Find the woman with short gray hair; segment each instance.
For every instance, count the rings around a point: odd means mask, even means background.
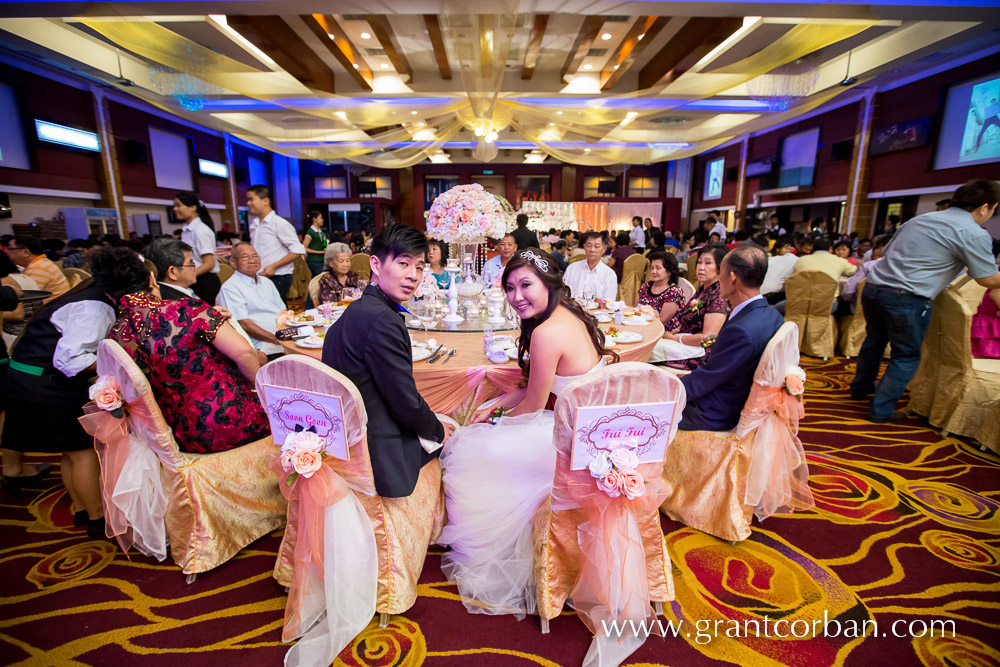
[[[352,252],[349,246],[343,243],[332,243],[327,246],[324,259],[327,270],[319,280],[319,303],[337,302],[341,300],[344,288],[356,288],[360,286],[358,276],[350,270]]]

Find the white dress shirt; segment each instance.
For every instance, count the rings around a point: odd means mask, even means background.
[[[229,309],[234,320],[250,320],[266,331],[273,333],[277,330],[276,316],[279,312],[285,310],[285,306],[276,287],[270,279],[258,276],[252,278],[240,272],[236,272],[223,284],[217,299],[217,305]],[[251,342],[256,349],[267,351],[263,346],[274,347],[264,341],[251,337]]]
[[[192,254],[196,269],[203,263],[202,256],[206,254],[214,255],[216,244],[215,236],[211,229],[199,218],[195,218],[187,223],[182,227],[181,240],[192,247]],[[219,262],[216,261],[214,266],[209,273],[219,273]]]
[[[761,294],[768,294],[781,291],[784,287],[785,280],[794,270],[798,257],[790,253],[773,256],[768,259],[768,269],[763,283],[760,289]]]
[[[637,247],[644,248],[645,244],[645,233],[641,225],[636,225],[629,233],[630,241],[634,243]]]
[[[720,236],[720,241],[726,239],[727,233],[727,229],[725,224],[718,220],[715,225],[709,233],[718,233]]]
[[[496,255],[485,262],[482,269],[482,276],[484,285],[491,286],[495,278],[502,275],[505,268],[501,263],[501,259],[499,255]]]
[[[602,262],[598,262],[594,269],[590,269],[587,260],[582,260],[573,263],[568,266],[564,274],[564,283],[570,287],[571,293],[574,298],[581,298],[588,289],[594,292],[596,298],[614,302],[617,298],[618,285],[616,275],[613,269]]]
[[[739,304],[733,308],[728,317],[727,321],[731,321],[738,313],[748,305],[754,301],[763,299],[764,297],[760,294],[759,294]]]
[[[53,357],[53,366],[68,377],[74,377],[85,369],[96,363],[98,344],[107,337],[110,330],[116,319],[115,311],[111,306],[100,301],[86,300],[64,305],[54,312],[50,321],[62,335],[56,345]]]
[[[260,257],[262,269],[285,257],[289,252],[305,256],[306,252],[305,248],[299,240],[294,227],[286,220],[279,216],[273,210],[262,219],[256,218],[251,228],[251,243],[258,253]],[[294,270],[294,261],[275,269],[275,275],[291,275]]]

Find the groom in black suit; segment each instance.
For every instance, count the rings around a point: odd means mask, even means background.
[[[383,497],[405,497],[413,493],[422,467],[438,455],[442,449],[427,454],[419,442],[419,437],[443,443],[453,428],[439,421],[417,390],[413,376],[411,346],[403,318],[404,310],[400,304],[411,299],[422,280],[428,243],[423,234],[414,228],[401,225],[384,227],[373,239],[371,250],[372,283],[365,289],[361,299],[351,304],[326,335],[321,361],[347,376],[356,385],[363,399],[368,418],[368,442],[377,493]]]
[[[736,428],[743,407],[749,395],[758,363],[767,344],[783,323],[782,315],[765,301],[759,290],[767,271],[767,255],[759,246],[748,242],[736,247],[725,256],[720,269],[721,294],[734,308],[719,333],[706,363],[681,379],[687,393],[687,403],[678,428],[688,431],[703,430],[724,431]]]

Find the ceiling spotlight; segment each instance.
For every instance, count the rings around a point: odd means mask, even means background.
[[[483,126],[479,126],[477,127],[476,127],[474,132],[475,136],[480,137],[484,136],[486,132],[484,127]]]
[[[640,41],[644,38],[645,34],[643,33],[638,35],[637,40]]]
[[[353,67],[356,69],[359,69],[360,67],[359,63],[353,63]]]
[[[410,111],[411,115],[417,115],[418,112],[416,111]]]
[[[334,40],[336,39],[335,35],[331,33],[328,33],[328,35],[329,39]]]
[[[591,151],[591,149],[589,148],[585,148],[584,151],[584,153],[590,153]]]
[[[389,69],[389,64],[385,63],[381,63],[380,66],[381,69]]]
[[[614,65],[613,68],[613,70],[617,70],[619,69],[619,65]]]
[[[592,64],[588,63],[587,63],[583,65],[583,69],[588,70],[592,69]]]
[[[362,32],[360,35],[361,39],[367,40],[371,38],[371,34],[367,32]]]
[[[561,110],[556,112],[556,115],[563,115],[563,110],[562,112]]]
[[[551,127],[554,127],[556,124],[554,122],[550,122],[548,125]]]
[[[605,33],[601,35],[601,39],[605,41],[610,40],[613,36],[609,33]]]
[[[629,124],[638,116],[638,112],[631,111],[627,113],[625,118],[621,121],[619,125],[623,127]]]
[[[487,143],[492,143],[496,141],[498,137],[498,133],[495,131],[491,131],[484,138]]]

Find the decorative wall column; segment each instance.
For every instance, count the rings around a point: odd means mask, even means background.
[[[738,176],[737,193],[735,202],[734,217],[734,230],[739,230],[743,227],[745,219],[746,199],[746,173],[749,150],[750,136],[749,133],[744,135],[741,146],[739,167],[738,168]]]
[[[128,226],[121,182],[118,160],[108,102],[103,90],[96,86],[90,87],[93,100],[94,112],[100,143],[101,162],[103,175],[102,199],[100,203],[103,207],[116,209],[118,213],[119,228],[118,235],[124,239],[128,239]]]
[[[227,184],[224,190],[224,202],[226,215],[231,225],[230,230],[238,234],[241,233],[239,222],[238,207],[236,196],[235,177],[235,167],[233,157],[233,153],[231,136],[227,133],[224,134],[224,149],[225,161],[228,173]]]
[[[873,119],[876,107],[875,90],[867,91],[861,102],[853,149],[847,195],[845,216],[846,220],[845,233],[858,232],[860,238],[869,237],[873,228],[876,203],[868,199],[869,169],[868,153]]]

